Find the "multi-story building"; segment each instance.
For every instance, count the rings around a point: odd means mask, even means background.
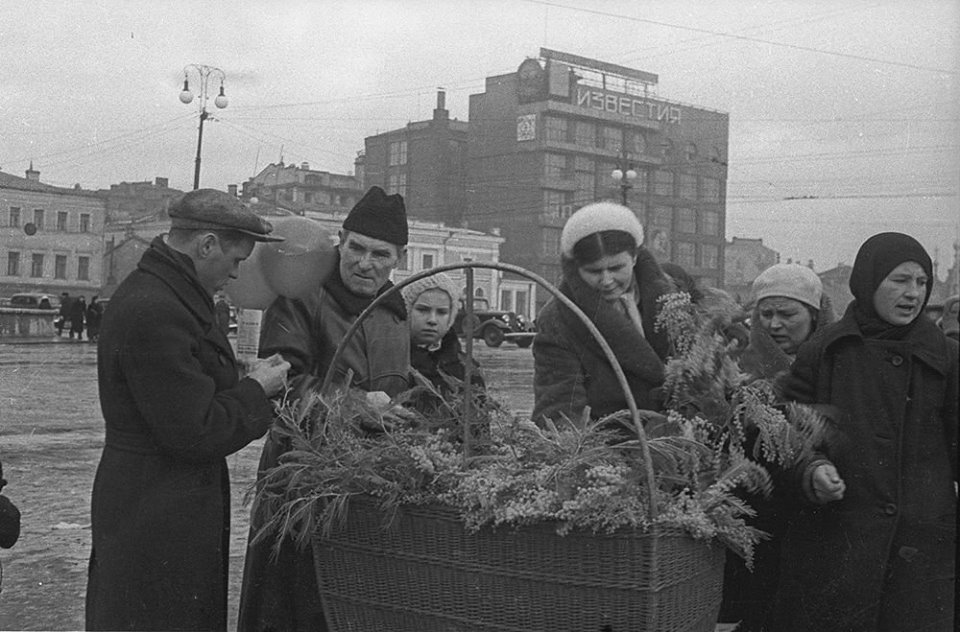
[[[52,186],[39,182],[39,173],[31,166],[23,178],[0,172],[0,297],[27,290],[89,296],[99,293],[102,283],[103,230],[105,214],[105,202],[93,192]]]
[[[431,120],[408,123],[405,127],[366,138],[362,164],[364,188],[377,185],[389,193],[398,193],[403,196],[409,217],[442,223],[452,226],[461,225],[465,204],[465,163],[467,152],[467,123],[450,118],[445,105],[445,91],[439,90],[437,96],[437,103]]]
[[[778,252],[764,245],[762,239],[734,237],[725,245],[724,254],[724,289],[743,305],[749,302],[752,284],[755,278],[764,270],[780,261],[780,256]]]
[[[501,259],[529,269],[552,281],[560,277],[559,238],[564,223],[575,210],[592,201],[606,199],[625,202],[645,224],[646,244],[659,258],[679,264],[706,286],[721,286],[724,272],[725,194],[729,117],[725,113],[657,98],[657,75],[613,64],[541,48],[539,58],[525,59],[516,72],[486,78],[485,92],[470,96],[466,223],[473,228],[500,228],[505,239]],[[616,180],[614,171],[636,173],[636,178]]]
[[[288,208],[301,215],[308,210],[333,211],[349,210],[362,197],[364,190],[361,180],[353,175],[332,173],[310,169],[309,164],[304,162],[299,165],[286,165],[282,162],[268,165],[255,176],[242,183],[241,198],[245,200],[256,199]]]
[[[154,181],[126,182],[110,185],[110,189],[103,189],[96,191],[97,195],[104,198],[106,206],[106,224],[119,223],[135,220],[142,217],[166,213],[172,201],[181,196],[184,192],[178,189],[169,187],[167,177],[156,177]]]

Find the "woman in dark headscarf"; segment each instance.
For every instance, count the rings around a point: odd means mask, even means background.
[[[798,465],[796,483],[807,504],[792,518],[782,549],[782,574],[770,629],[780,631],[946,631],[954,629],[957,449],[958,345],[921,314],[930,296],[933,274],[930,256],[914,238],[898,233],[882,233],[869,238],[859,249],[849,284],[855,298],[840,321],[825,328],[800,349],[783,386],[786,397],[805,403],[827,405],[828,431],[820,452]]]

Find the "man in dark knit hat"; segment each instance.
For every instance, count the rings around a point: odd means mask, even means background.
[[[278,298],[265,313],[261,330],[260,355],[280,354],[292,364],[290,386],[299,392],[318,386],[329,370],[333,356],[347,329],[373,300],[392,286],[388,276],[404,256],[409,234],[404,203],[401,195],[387,195],[380,187],[372,187],[351,210],[341,229],[337,264],[332,274],[308,297],[301,299]],[[284,540],[278,559],[271,559],[272,539],[248,545],[241,594],[239,625],[240,632],[272,630],[327,630],[316,584],[312,549],[299,550],[291,539]],[[335,385],[366,390],[372,400],[387,401],[408,387],[410,344],[404,301],[398,292],[367,316],[346,347],[339,364],[333,368]],[[276,465],[287,446],[271,433],[264,447],[260,463],[260,472]],[[250,533],[251,540],[268,518],[256,503],[252,510]],[[350,384],[345,383],[348,375],[353,375]]]
[[[226,457],[265,434],[273,419],[270,398],[281,390],[289,365],[281,359],[261,362],[240,380],[236,358],[226,335],[216,324],[212,295],[237,275],[240,262],[249,256],[256,242],[271,240],[271,226],[226,192],[204,189],[187,193],[170,208],[170,234],[156,238],[114,294],[103,318],[98,343],[99,398],[105,422],[105,443],[94,483],[92,497],[92,544],[86,600],[86,630],[223,630],[227,624],[230,494]]]

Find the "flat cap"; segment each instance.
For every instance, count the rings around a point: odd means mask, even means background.
[[[239,232],[261,242],[283,241],[283,237],[274,237],[270,235],[272,228],[271,224],[257,215],[236,197],[225,192],[212,189],[199,189],[187,193],[177,200],[169,209],[172,228],[223,230]]]

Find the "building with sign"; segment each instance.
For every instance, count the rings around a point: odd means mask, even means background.
[[[79,294],[89,296],[99,293],[102,283],[103,230],[105,214],[105,202],[93,192],[52,186],[39,181],[39,173],[31,166],[23,178],[0,172],[0,298],[21,292],[42,292],[58,294],[65,291],[75,296]]]
[[[445,91],[439,90],[432,120],[407,123],[405,127],[366,138],[362,166],[364,189],[377,185],[389,193],[400,193],[404,198],[408,216],[420,219],[445,223],[452,226],[460,225],[465,207],[465,164],[467,152],[467,123],[450,118],[445,105]]]
[[[722,286],[724,275],[725,203],[729,116],[721,112],[662,99],[656,95],[658,75],[621,66],[541,48],[539,58],[523,60],[516,72],[486,78],[485,92],[470,96],[465,220],[471,228],[500,228],[505,239],[501,259],[528,269],[552,281],[560,277],[559,238],[566,219],[583,204],[604,199],[623,201],[636,213],[645,227],[647,247],[662,261],[674,261],[707,286]],[[614,172],[636,176],[614,180]]]

